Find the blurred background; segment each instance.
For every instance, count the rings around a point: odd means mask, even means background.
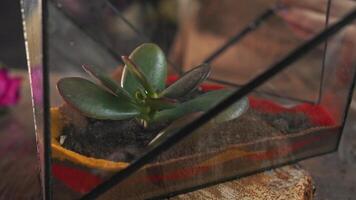
[[[0,11],[1,15],[0,20],[1,27],[0,36],[0,61],[6,65],[17,68],[21,68],[26,69],[26,64],[25,49],[22,28],[22,22],[20,10],[20,1],[2,0],[0,3]]]
[[[191,1],[181,0],[180,4],[173,0],[150,0],[144,1],[136,0],[112,0],[111,3],[118,9],[138,28],[138,32],[144,34],[139,39],[135,38],[122,26],[111,26],[121,20],[112,17],[111,24],[100,24],[105,31],[108,35],[126,31],[127,37],[111,41],[106,40],[107,35],[95,35],[120,54],[131,51],[131,47],[148,38],[152,41],[157,43],[169,54],[170,60],[178,66],[178,70],[184,71],[200,63],[222,44],[253,19],[277,1],[258,0],[245,2],[232,0],[226,0],[217,7],[215,0],[201,0]],[[13,198],[16,192],[17,199],[25,199],[29,196],[35,200],[39,195],[39,187],[38,176],[35,175],[38,170],[35,143],[35,139],[29,89],[26,72],[27,68],[21,15],[20,10],[20,1],[14,0],[0,0],[0,63],[9,68],[16,75],[22,77],[21,100],[12,110],[11,116],[0,122],[0,171],[5,174],[0,181],[0,199],[7,198]],[[292,0],[285,0],[293,8],[288,11],[281,13],[267,22],[268,26],[251,35],[237,46],[232,48],[213,62],[215,69],[213,78],[223,78],[238,84],[243,84],[257,73],[265,68],[261,67],[272,63],[315,32],[322,29],[325,21],[325,6],[326,0],[316,0],[305,4]],[[353,199],[356,193],[356,125],[353,121],[356,117],[356,98],[354,97],[351,106],[349,118],[339,151],[334,153],[303,161],[298,164],[310,173],[315,182],[316,192],[316,199]],[[273,84],[265,86],[266,90],[309,100],[314,102],[318,88],[318,82],[314,79],[315,75],[320,73],[320,68],[315,67],[313,71],[302,73],[291,70],[285,73],[278,81],[287,80],[291,85],[276,88]],[[81,20],[81,25],[88,28],[99,24],[92,24],[96,19],[84,18],[94,10],[80,8],[80,1],[72,1],[72,14],[79,16],[85,16]],[[58,55],[55,70],[64,71],[77,67],[75,62],[68,62],[73,58],[61,56],[65,48],[52,50]],[[355,1],[349,0],[339,0],[333,15],[333,19],[342,16],[346,9],[354,6]],[[311,65],[320,65],[319,60],[313,58],[320,58],[322,48],[315,51],[305,59],[300,61],[299,66],[307,62]],[[351,28],[346,34],[350,34],[350,43],[355,42],[355,27]],[[105,60],[112,71],[117,67],[117,63]],[[70,27],[64,19],[59,23],[69,30]],[[193,15],[178,15],[181,10]],[[123,41],[127,42],[127,48],[118,45]],[[235,73],[241,74],[238,78],[229,75]],[[293,87],[296,89],[288,92],[287,88]],[[307,78],[298,80],[298,75]],[[56,4],[56,10],[63,5]],[[302,86],[308,85],[308,91]],[[218,13],[225,13],[222,18]],[[176,72],[172,67],[171,72]],[[63,0],[64,3],[71,0]]]

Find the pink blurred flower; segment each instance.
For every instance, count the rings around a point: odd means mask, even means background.
[[[0,70],[0,107],[4,107],[12,105],[14,105],[18,102],[20,95],[20,90],[21,78],[19,77],[10,77],[8,73],[8,69],[2,68]]]

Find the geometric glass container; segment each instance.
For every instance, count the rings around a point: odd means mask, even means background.
[[[329,0],[319,5],[308,3],[295,8],[288,2],[255,0],[251,1],[186,1],[182,0],[140,1],[28,0],[21,2],[36,131],[37,147],[41,171],[40,175],[44,199],[136,199],[163,198],[186,192],[268,169],[337,150],[345,122],[352,95],[356,75],[355,5],[341,6],[334,0]],[[297,10],[301,6],[307,6],[319,13],[317,18],[304,19]]]

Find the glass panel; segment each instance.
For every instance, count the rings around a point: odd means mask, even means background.
[[[322,95],[320,104],[327,108],[328,112],[332,114],[335,118],[338,123],[344,123],[350,99],[344,97],[351,97],[352,93],[352,84],[354,80],[355,76],[355,51],[356,43],[353,35],[356,33],[355,26],[351,26],[346,28],[334,37],[328,41],[326,53],[323,82]],[[330,11],[335,12],[336,8],[332,7]]]
[[[285,2],[255,0],[250,2],[230,1],[186,1],[182,0],[156,1],[83,1],[53,0],[46,4],[46,38],[45,60],[49,75],[50,99],[53,193],[55,199],[77,199],[88,193],[91,197],[108,190],[100,199],[138,199],[167,196],[259,171],[267,168],[336,150],[343,123],[342,117],[349,102],[347,101],[354,77],[354,43],[341,43],[349,33],[340,32],[325,44],[320,41],[309,52],[297,51],[290,63],[278,62],[324,29],[327,21],[334,22],[343,15],[333,9],[342,9],[328,1],[318,5]],[[307,23],[295,24],[297,19],[302,22],[305,13],[295,13],[295,6],[300,10],[301,6],[319,12],[316,25]],[[270,74],[275,68],[288,66],[288,68],[275,74]],[[190,72],[178,80],[181,70]],[[343,81],[345,68],[349,70],[345,81]],[[240,97],[226,99],[231,93]],[[42,49],[41,41],[33,46]],[[338,13],[332,18],[325,13]],[[44,141],[42,134],[37,137],[40,142]],[[142,44],[146,42],[154,42],[158,45]],[[162,53],[167,56],[167,68]],[[208,75],[211,70],[208,80],[200,85]],[[199,64],[206,62],[212,67]],[[307,54],[300,58],[301,52]],[[103,183],[98,190],[94,188]],[[34,55],[42,55],[42,51]],[[39,90],[45,92],[46,87]],[[116,185],[117,179],[122,181]],[[346,10],[351,11],[351,5]],[[345,46],[349,49],[342,51]]]
[[[43,78],[43,54],[42,43],[43,39],[42,34],[42,1],[38,0],[36,1],[21,1],[25,43],[26,45],[27,61],[30,81],[31,85],[32,103],[33,107],[36,136],[37,150],[40,167],[40,174],[43,198],[48,197],[49,175],[45,163],[48,163],[49,158],[44,143],[46,136],[45,134],[50,134],[45,132],[45,113],[44,90],[45,90]]]
[[[106,1],[84,1],[82,0],[74,2],[66,0],[53,0],[55,7],[62,12],[67,20],[71,20],[76,27],[88,37],[102,46],[110,56],[117,59],[117,62],[121,62],[119,55],[129,54],[132,49],[142,43],[151,41],[160,45],[163,49],[168,51],[171,45],[176,32],[176,18],[174,6],[178,2],[173,0],[168,0],[167,3],[161,3],[158,5],[153,1],[149,3],[141,2],[122,1],[122,3]],[[164,9],[168,9],[168,11],[160,10],[160,6]],[[161,15],[165,15],[162,19]]]
[[[249,2],[235,1],[225,1],[221,2],[209,1],[200,2],[199,8],[196,14],[191,16],[187,23],[194,21],[189,24],[184,24],[187,37],[183,52],[184,67],[188,69],[197,64],[203,62],[216,52],[221,47],[228,41],[234,41],[231,46],[210,62],[214,66],[211,78],[230,82],[238,85],[242,85],[256,75],[264,71],[266,67],[274,63],[284,56],[303,42],[306,38],[299,37],[280,15],[269,15],[267,9],[276,7],[275,1],[268,1],[258,0]],[[314,70],[309,72],[309,74],[298,74],[297,68],[289,69],[284,73],[285,75],[271,81],[260,90],[266,92],[285,96],[290,98],[313,102],[318,98],[319,80],[321,69],[321,61],[322,51],[315,51],[315,53],[309,55],[310,59],[305,59],[305,63],[299,62],[298,65],[310,65]],[[260,25],[240,40],[236,41],[236,37],[249,23],[258,18],[263,19]],[[305,89],[300,87],[301,81],[308,82],[310,87]],[[280,83],[288,80],[289,84],[284,89]],[[324,26],[314,27],[316,33],[321,30]],[[326,7],[326,1],[323,1],[318,7]],[[322,15],[320,20],[325,21],[325,15]],[[293,92],[288,89],[290,87],[296,88]],[[193,5],[186,5],[187,8]],[[255,25],[250,25],[250,27],[255,27]],[[189,4],[195,4],[195,1]],[[257,9],[251,9],[252,6]]]
[[[342,44],[340,40],[349,41],[344,31],[329,39],[326,57],[324,75],[322,103],[318,104],[305,102],[304,103],[278,98],[257,92],[248,94],[249,109],[238,118],[222,123],[215,118],[206,123],[188,136],[159,155],[155,159],[135,173],[102,195],[99,199],[112,199],[116,197],[138,199],[157,197],[165,197],[184,192],[188,192],[217,182],[230,180],[240,176],[250,174],[264,169],[326,153],[337,149],[342,130],[343,122],[339,115],[343,117],[355,75],[355,59],[356,52],[352,43]],[[271,81],[279,80],[274,89],[278,91],[278,86],[285,88],[288,92],[298,92],[302,96],[314,91],[318,95],[318,85],[315,90],[307,90],[314,86],[304,79],[315,77],[319,80],[316,84],[320,84],[320,75],[321,70],[313,74],[313,70],[319,67],[324,56],[322,52],[326,44],[321,44],[294,63],[284,72],[277,75],[256,89],[260,91],[268,87]],[[305,78],[295,84],[285,77],[288,72],[301,76],[293,76],[294,79]],[[328,89],[332,95],[326,99],[335,105],[324,104],[325,99]],[[212,89],[212,85],[206,85],[202,88]],[[333,46],[347,48],[346,50],[337,49]],[[333,77],[340,73],[340,78]],[[332,65],[328,59],[334,60]],[[296,86],[304,89],[296,90]],[[121,191],[129,191],[130,195]],[[338,111],[334,115],[333,110]],[[334,88],[333,92],[329,87]],[[345,31],[350,31],[348,27]]]

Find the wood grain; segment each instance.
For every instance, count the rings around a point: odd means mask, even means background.
[[[257,200],[273,200],[277,199],[294,200],[309,200],[313,199],[313,184],[310,175],[306,171],[295,166],[288,166],[273,170],[236,180],[220,184],[171,198],[171,200],[177,200],[219,199],[233,199],[248,200],[252,199]]]

